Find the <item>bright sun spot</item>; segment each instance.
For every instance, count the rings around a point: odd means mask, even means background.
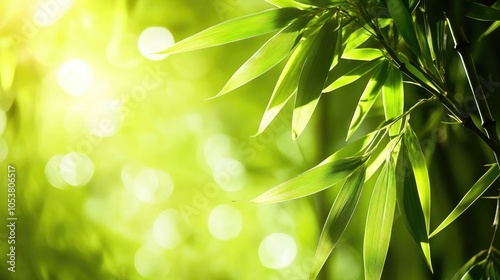
[[[222,240],[229,240],[238,236],[241,231],[243,223],[242,216],[238,210],[232,206],[226,204],[222,204],[214,208],[210,214],[208,221],[209,229],[210,233],[217,239]]]
[[[154,240],[163,248],[167,249],[171,249],[179,245],[182,240],[182,236],[180,230],[180,214],[176,211],[172,209],[168,209],[161,213],[156,219],[153,226],[153,232]]]
[[[58,82],[64,91],[73,96],[79,96],[85,94],[92,86],[94,82],[94,74],[92,69],[89,64],[82,60],[76,59],[65,62],[59,69],[58,76]]]
[[[173,45],[174,43],[174,39],[170,31],[163,27],[149,27],[142,32],[139,38],[138,42],[138,46],[140,51],[142,55],[148,59],[153,60],[161,60],[168,56],[165,54],[156,54],[159,52]]]
[[[262,264],[266,267],[274,269],[280,269],[285,267],[289,265],[295,258],[297,253],[297,249],[296,244],[293,238],[287,234],[281,233],[273,233],[275,234],[268,235],[261,243],[258,250],[260,260]]]

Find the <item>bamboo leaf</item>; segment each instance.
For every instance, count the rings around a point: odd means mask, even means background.
[[[398,147],[400,146],[396,146],[400,141],[399,137],[395,137],[386,144],[380,152],[373,152],[370,157],[367,164],[368,165],[365,180],[369,180],[382,165],[395,149],[394,147]]]
[[[330,162],[337,159],[344,158],[353,157],[353,156],[365,154],[367,149],[375,140],[380,134],[380,131],[374,131],[348,144],[333,154],[323,161],[325,163]]]
[[[306,11],[294,8],[282,8],[278,9],[273,9],[250,15],[230,20],[214,26],[200,32],[177,43],[171,47],[159,53],[165,53],[170,54],[191,51],[220,45],[245,39],[269,33],[283,28],[299,17],[305,14]]]
[[[403,140],[399,154],[396,169],[397,202],[400,212],[406,227],[415,241],[419,246],[427,262],[428,266],[432,269],[429,240],[424,217],[420,200],[415,180],[415,176],[409,160],[408,149]]]
[[[387,70],[389,66],[387,62],[383,62],[374,72],[372,77],[368,83],[359,101],[353,117],[350,124],[347,138],[350,138],[352,135],[359,127],[369,111],[380,93],[387,76]]]
[[[337,36],[335,50],[331,66],[330,66],[329,70],[332,70],[338,63],[342,55],[343,51],[343,34],[344,32],[342,23],[341,21],[338,29],[340,30],[337,32]]]
[[[284,68],[277,82],[263,117],[261,121],[257,135],[263,132],[277,115],[292,96],[296,92],[302,67],[310,51],[312,44],[312,40],[302,40],[292,54]]]
[[[310,119],[318,103],[328,75],[330,66],[334,55],[336,39],[335,33],[337,24],[332,19],[322,26],[314,38],[311,38],[314,42],[311,48],[310,53],[303,66],[299,81],[293,114],[292,125],[292,134],[294,140],[302,133]]]
[[[309,19],[307,18],[301,18],[290,25],[278,33],[269,40],[249,59],[235,72],[217,96],[220,96],[233,90],[247,83],[268,71],[286,57],[296,45],[297,39],[300,35],[302,29],[306,26]]]
[[[360,197],[362,190],[366,168],[364,164],[354,172],[346,181],[341,188],[333,204],[322,230],[316,251],[313,261],[312,268],[309,279],[315,279],[324,264],[336,245],[346,228],[354,212]]]
[[[410,48],[418,58],[420,55],[420,51],[418,42],[409,8],[406,1],[402,0],[388,0],[386,1],[389,12],[394,20],[394,22],[401,35]]]
[[[365,75],[376,67],[379,66],[382,60],[375,60],[363,63],[348,72],[336,80],[326,88],[322,92],[330,92],[352,83],[356,81],[360,78]]]
[[[433,237],[445,228],[450,224],[471,206],[477,199],[481,197],[486,190],[497,180],[500,175],[500,170],[497,164],[495,164],[475,183],[458,204],[453,210],[444,220],[432,233],[429,237]]]
[[[348,37],[346,41],[345,52],[347,52],[352,49],[354,49],[358,47],[364,43],[370,38],[372,37],[372,34],[367,30],[370,30],[370,26],[366,23],[364,26],[357,29],[351,33]],[[392,19],[390,18],[379,18],[378,20],[378,24],[379,28],[384,28],[389,25],[392,21]]]
[[[390,242],[394,214],[396,203],[396,182],[394,166],[387,160],[374,187],[369,206],[366,223],[363,248],[365,275],[365,280],[377,280],[381,278],[382,273]]]
[[[366,161],[366,156],[337,159],[329,162],[324,162],[290,180],[283,183],[271,189],[250,201],[252,203],[271,203],[290,200],[310,195],[321,191],[338,183],[350,175]]]
[[[385,55],[383,53],[380,49],[372,48],[361,48],[357,49],[352,49],[342,54],[342,58],[345,59],[355,60],[370,61],[381,57]]]
[[[472,257],[468,262],[457,271],[451,280],[460,280],[471,279],[469,280],[480,279],[472,277],[477,273],[478,268],[481,268],[482,264],[484,261],[484,259],[487,255],[487,250],[483,250],[477,254]]]
[[[418,194],[425,221],[426,231],[427,235],[429,234],[430,224],[431,199],[430,194],[430,185],[428,172],[425,158],[421,149],[419,141],[416,135],[409,124],[406,126],[407,131],[404,135],[404,142],[408,152],[408,157],[412,167],[418,192]]]
[[[394,67],[390,67],[387,78],[382,90],[383,92],[383,103],[384,107],[385,119],[388,120],[393,119],[403,114],[404,110],[404,93],[403,80],[402,75],[400,71]],[[401,126],[401,120],[391,126],[389,130],[389,136],[394,136],[399,134]]]
[[[481,21],[496,21],[500,20],[500,9],[482,4],[470,1],[464,1],[464,8],[466,12],[466,17]]]

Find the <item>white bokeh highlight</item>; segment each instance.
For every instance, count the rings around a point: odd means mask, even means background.
[[[273,269],[280,269],[286,267],[292,263],[295,258],[297,253],[297,249],[296,244],[294,240],[290,235],[282,233],[274,233],[264,238],[260,245],[258,250],[259,258],[261,262],[265,267]]]
[[[161,60],[167,57],[167,54],[156,54],[159,52],[166,49],[174,44],[174,40],[173,36],[170,31],[166,28],[162,27],[148,27],[143,31],[139,37],[138,44],[138,48],[142,55],[148,59],[153,60]]]
[[[208,219],[208,224],[211,235],[215,238],[219,240],[228,240],[232,239],[236,237],[240,234],[243,224],[243,219],[241,213],[237,209],[232,206],[226,204],[222,204],[214,208],[211,212]]]
[[[182,240],[181,227],[181,218],[179,213],[176,210],[170,209],[159,214],[154,223],[153,228],[153,233],[154,239],[162,248],[167,249],[171,249],[176,247],[180,244]]]
[[[173,192],[174,188],[174,183],[171,177],[164,171],[143,166],[136,164],[127,164],[122,169],[122,181],[126,189],[133,194],[140,200],[147,203],[158,203],[167,200]]]
[[[84,119],[84,124],[87,130],[92,134],[96,136],[103,137],[109,137],[114,135],[118,132],[122,125],[124,118],[122,108],[122,103],[117,100],[109,99],[111,100],[104,100],[97,103],[90,107],[86,112]]]
[[[73,96],[80,96],[88,92],[94,83],[94,74],[93,70],[90,65],[86,62],[82,60],[78,59],[74,59],[66,62],[61,65],[58,71],[57,79],[59,84],[64,91],[69,94]]]
[[[80,187],[85,185],[89,182],[93,175],[94,171],[94,166],[91,160],[85,155],[81,153],[73,152],[64,156],[60,159],[59,168],[60,174],[62,179],[68,184],[75,187]]]

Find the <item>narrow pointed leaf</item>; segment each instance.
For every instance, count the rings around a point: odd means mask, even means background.
[[[396,182],[394,165],[393,167],[389,159],[384,166],[374,187],[368,210],[365,231],[363,250],[364,259],[365,277],[366,280],[377,280],[381,278],[382,273],[390,242],[394,214],[396,203]]]
[[[341,188],[335,200],[322,230],[316,251],[313,261],[312,268],[309,279],[315,279],[324,264],[336,245],[346,228],[355,210],[361,194],[365,175],[366,167],[364,164],[354,172],[346,181]]]
[[[357,157],[337,159],[330,162],[324,162],[290,180],[283,183],[271,189],[249,202],[253,203],[271,203],[290,200],[310,195],[316,193],[332,186],[338,183],[350,175],[366,161],[366,157],[362,156]]]
[[[356,49],[352,49],[342,54],[342,58],[345,59],[353,60],[370,61],[381,57],[385,54],[379,49],[373,48],[358,48]]]
[[[273,9],[250,15],[230,20],[214,26],[200,32],[177,43],[171,47],[161,52],[170,54],[184,52],[206,48],[220,45],[269,33],[283,28],[302,15],[306,14],[306,11],[294,8],[281,8],[279,9]]]
[[[235,72],[218,95],[219,96],[229,92],[245,84],[268,71],[287,56],[292,50],[296,46],[297,38],[300,34],[301,30],[307,25],[308,19],[306,18],[301,18],[284,29],[270,39],[248,60]]]
[[[348,144],[330,156],[321,163],[331,162],[331,161],[342,158],[346,158],[364,154],[369,146],[374,142],[379,135],[381,131],[374,131]]]
[[[433,237],[445,228],[450,224],[471,206],[476,200],[480,198],[487,189],[497,180],[500,175],[500,170],[497,164],[495,164],[477,181],[465,195],[455,208],[433,232],[429,237]]]
[[[483,21],[496,21],[500,20],[500,9],[482,4],[470,1],[464,1],[464,8],[466,12],[466,16],[473,19]]]
[[[330,66],[329,70],[332,70],[338,63],[342,55],[343,51],[344,44],[343,39],[343,26],[341,22],[340,21],[339,31],[337,32],[337,36],[335,50],[334,55],[331,66]]]
[[[387,144],[377,155],[377,150],[371,155],[367,163],[367,167],[368,166],[365,179],[369,180],[382,165],[395,149],[397,146],[399,151],[398,143],[401,140],[396,137],[395,137],[387,143]]]
[[[418,42],[409,8],[407,5],[407,1],[401,0],[386,0],[387,7],[393,19],[398,30],[403,38],[415,55],[420,56],[420,51]]]
[[[419,199],[421,204],[421,208],[424,216],[427,236],[429,234],[430,224],[431,201],[429,176],[425,158],[421,149],[419,140],[409,124],[407,127],[407,131],[404,135],[404,142],[408,152],[408,157],[412,167],[418,192]]]
[[[302,40],[294,51],[284,68],[277,82],[263,117],[259,126],[258,134],[262,133],[268,126],[271,122],[278,114],[284,106],[296,91],[297,90],[298,82],[303,65],[309,53],[312,40]]]
[[[399,154],[396,169],[397,202],[400,212],[406,227],[415,241],[419,246],[427,262],[428,266],[432,269],[429,240],[424,217],[419,197],[414,174],[409,161],[407,147],[403,140]]]
[[[383,104],[386,121],[397,117],[403,114],[404,110],[404,95],[403,80],[402,75],[400,71],[394,67],[390,67],[386,81],[383,87]],[[391,126],[389,130],[389,135],[392,136],[398,135],[400,131],[402,121],[400,120]]]
[[[364,119],[382,90],[382,87],[385,82],[387,75],[388,63],[384,62],[374,72],[372,77],[368,83],[359,101],[353,117],[350,124],[348,134],[348,138],[352,136],[354,132],[358,129]]]
[[[366,24],[362,27],[358,28],[354,31],[348,36],[346,41],[345,52],[358,47],[364,43],[370,38],[372,37],[372,34],[367,30],[370,30],[370,25]],[[384,28],[386,27],[393,21],[392,18],[379,18],[378,20],[378,24],[379,28]],[[354,26],[358,26],[357,22]]]
[[[297,138],[305,128],[313,113],[319,100],[327,78],[334,54],[336,37],[336,24],[332,19],[322,26],[314,38],[314,42],[311,48],[310,53],[303,66],[299,81],[293,114],[292,125],[293,139]]]
[[[336,80],[326,88],[322,92],[330,92],[352,83],[356,81],[368,73],[376,67],[379,66],[382,60],[375,60],[363,63],[348,72]]]

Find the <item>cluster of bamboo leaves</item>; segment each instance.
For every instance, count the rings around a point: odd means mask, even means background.
[[[286,62],[275,86],[257,133],[263,132],[285,105],[293,99],[292,138],[298,138],[307,125],[322,95],[331,93],[366,76],[369,78],[352,118],[346,138],[351,137],[360,126],[377,99],[382,98],[386,120],[372,132],[352,142],[309,170],[273,188],[252,200],[253,203],[273,203],[305,197],[332,187],[340,189],[322,230],[310,275],[314,280],[345,230],[354,212],[366,181],[373,176],[378,176],[372,192],[367,215],[363,248],[365,279],[380,279],[388,250],[395,211],[398,207],[408,230],[420,248],[431,271],[432,266],[429,240],[449,225],[480,197],[500,176],[498,164],[491,165],[486,172],[470,189],[456,207],[436,229],[430,230],[431,199],[430,182],[425,159],[417,136],[409,122],[412,111],[425,102],[442,102],[460,124],[463,120],[460,110],[454,111],[453,100],[448,103],[441,101],[440,96],[447,92],[443,52],[450,51],[445,42],[446,22],[435,6],[437,1],[397,0],[373,1],[364,0],[266,0],[277,8],[230,20],[202,31],[178,43],[163,52],[169,54],[197,50],[275,32],[273,36],[235,72],[217,96],[223,95],[247,83],[268,71],[282,61]],[[484,275],[484,279],[500,279],[499,252],[490,247],[475,256],[457,272],[454,279],[474,279],[478,275]],[[499,26],[500,12],[496,5],[490,7],[474,2],[463,1],[465,16],[473,19],[494,22],[484,35],[488,35]],[[430,96],[405,109],[404,82],[423,88]],[[355,60],[363,63],[339,77],[332,77],[332,71],[341,60]]]

